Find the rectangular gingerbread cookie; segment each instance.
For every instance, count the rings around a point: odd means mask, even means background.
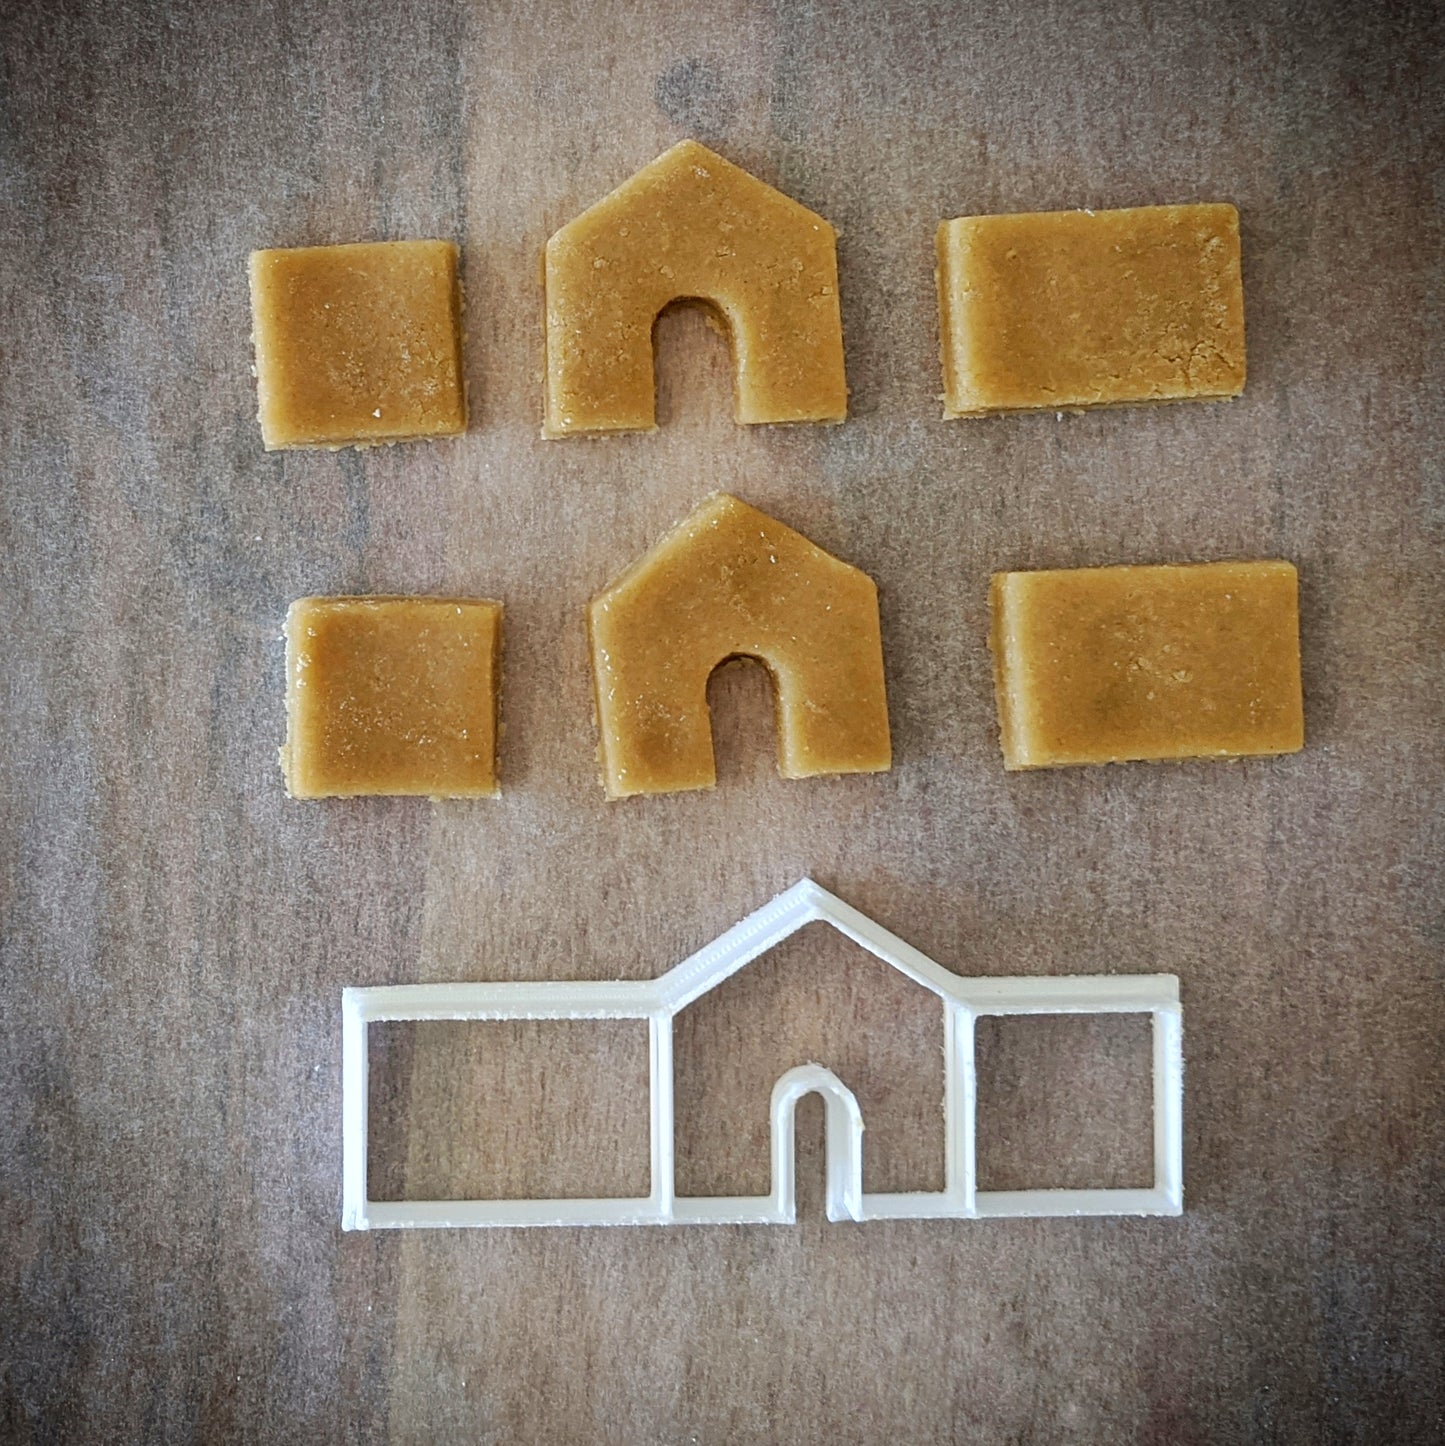
[[[1303,747],[1297,572],[1288,561],[1253,561],[1171,566],[1127,566],[995,574],[991,584],[992,648],[1005,768],[1012,770],[1124,761],[1281,754]]]
[[[955,418],[1016,411],[1074,409],[1134,403],[1225,398],[1239,395],[1245,383],[1245,346],[1238,215],[1232,204],[1204,204],[965,217],[941,223],[937,244],[945,416]]]
[[[502,605],[492,600],[439,597],[307,597],[292,603],[286,618],[287,739],[280,758],[290,796],[300,799],[378,795],[422,795],[437,798],[489,797],[497,795],[497,714]]]

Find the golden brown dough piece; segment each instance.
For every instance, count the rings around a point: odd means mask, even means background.
[[[466,429],[457,248],[450,242],[427,240],[255,251],[249,260],[260,421],[266,449],[360,446],[459,434]]]
[[[553,236],[545,250],[547,370],[544,436],[655,428],[653,328],[658,313],[673,300],[696,299],[710,304],[730,336],[735,378],[735,416],[738,423],[837,422],[846,417],[847,399],[837,281],[835,231],[824,219],[692,140],[674,146]]]
[[[492,601],[445,597],[307,597],[292,604],[286,619],[288,732],[280,757],[290,795],[299,798],[375,795],[424,795],[438,798],[492,796],[499,792],[496,767],[497,703],[502,604]]]
[[[876,586],[866,574],[834,558],[792,530],[731,496],[717,493],[592,601],[588,613],[605,790],[610,798],[710,787],[716,782],[707,694],[710,673],[727,658],[748,657],[763,663],[773,679],[781,776],[787,778],[888,770],[891,756]]]
[[[1173,566],[1130,566],[995,574],[991,583],[992,648],[1005,766],[1011,770],[1106,762],[1289,753],[1303,747],[1297,570],[1284,560]]]
[[[1245,384],[1245,345],[1238,214],[1231,204],[1202,204],[1128,209],[977,216],[943,222],[936,233],[946,418],[1012,411],[1070,409],[1129,403],[1234,397]]]

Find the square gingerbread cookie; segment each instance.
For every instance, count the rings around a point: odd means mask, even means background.
[[[462,354],[461,301],[457,247],[450,242],[426,240],[255,251],[249,262],[260,423],[266,450],[315,447],[340,448],[455,435],[465,431],[467,416]]]

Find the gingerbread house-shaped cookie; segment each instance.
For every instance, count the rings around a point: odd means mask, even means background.
[[[823,218],[692,140],[674,146],[550,238],[545,251],[546,325],[546,392],[544,436],[655,428],[654,323],[661,310],[679,300],[707,305],[730,339],[735,381],[735,417],[740,424],[843,421],[847,408],[834,230]]]
[[[730,659],[751,659],[764,665],[774,686],[781,776],[787,778],[885,771],[892,765],[877,589],[872,579],[774,519],[727,494],[715,494],[591,601],[588,617],[604,786],[610,798],[711,787],[716,781],[707,689],[712,671]]]

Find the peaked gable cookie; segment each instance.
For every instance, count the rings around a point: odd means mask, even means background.
[[[834,229],[821,217],[691,139],[674,146],[553,236],[545,246],[546,384],[544,436],[655,428],[654,323],[660,311],[676,300],[698,300],[711,306],[730,337],[735,380],[735,418],[740,424],[843,421],[847,407]]]
[[[891,756],[877,592],[872,578],[820,549],[803,536],[730,495],[715,494],[592,601],[588,615],[604,786],[609,797],[713,787],[716,779],[707,694],[709,676],[720,663],[742,656],[763,663],[772,680],[776,708],[780,775],[786,778],[888,770]]]

